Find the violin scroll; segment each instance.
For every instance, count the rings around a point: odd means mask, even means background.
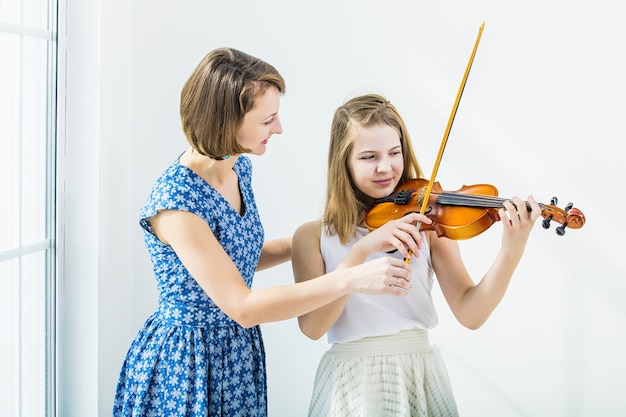
[[[556,206],[558,201],[556,197],[552,197],[550,205],[541,204],[543,221],[542,222],[542,227],[546,229],[550,228],[552,221],[555,221],[561,225],[556,228],[556,234],[559,236],[563,236],[567,227],[574,229],[578,229],[584,226],[586,220],[584,214],[579,209],[575,208],[571,202],[562,209]]]

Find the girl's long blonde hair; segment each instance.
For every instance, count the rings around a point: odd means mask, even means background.
[[[401,116],[395,107],[386,99],[382,96],[377,94],[364,94],[351,99],[337,109],[333,117],[328,158],[327,189],[326,202],[323,217],[323,222],[329,234],[337,234],[343,244],[347,243],[354,235],[356,227],[361,223],[366,212],[373,202],[372,198],[364,194],[355,186],[350,174],[349,159],[354,142],[358,136],[360,129],[374,126],[385,125],[391,126],[399,133],[403,156],[404,167],[400,182],[421,177],[423,174],[413,150],[408,130]]]

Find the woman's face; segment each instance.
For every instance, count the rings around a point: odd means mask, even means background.
[[[349,166],[352,179],[360,191],[375,199],[385,197],[392,194],[400,180],[404,169],[404,161],[399,133],[392,127],[387,125],[379,125],[361,129],[354,143],[349,159]]]
[[[255,104],[252,110],[245,114],[243,121],[237,132],[237,138],[240,145],[251,150],[251,154],[260,155],[265,153],[267,144],[270,137],[274,134],[282,134],[282,126],[279,119],[278,113],[280,101],[280,94],[277,88],[273,86],[268,88],[264,94],[255,100]]]

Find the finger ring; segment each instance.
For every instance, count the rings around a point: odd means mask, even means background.
[[[395,286],[399,286],[398,285],[400,281],[399,277],[398,279],[397,277],[396,280]]]

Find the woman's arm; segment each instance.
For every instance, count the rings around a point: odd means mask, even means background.
[[[288,261],[291,259],[292,241],[292,236],[265,241],[262,250],[256,271],[261,271],[270,268]]]
[[[300,283],[252,290],[248,288],[235,265],[215,237],[207,223],[195,214],[183,211],[165,210],[153,217],[151,223],[154,233],[165,243],[171,245],[189,272],[213,301],[230,317],[244,327],[250,327],[262,323],[287,319],[299,316],[324,305],[352,292],[382,294],[403,295],[403,289],[389,286],[400,278],[400,287],[408,286],[409,275],[407,266],[390,258],[375,261],[346,270],[341,273],[336,272],[325,274],[318,279]]]

